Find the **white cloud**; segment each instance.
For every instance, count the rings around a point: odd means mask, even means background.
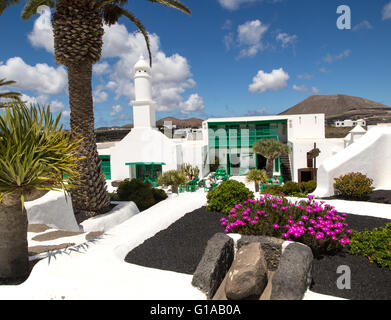
[[[293,89],[300,92],[307,92],[311,91],[309,92],[316,94],[320,92],[321,91],[317,88],[313,86],[314,87],[308,88],[307,86],[303,85],[293,85]]]
[[[108,97],[108,94],[104,91],[100,89],[98,89],[94,91],[93,95],[93,99],[94,103],[101,103],[106,101]]]
[[[240,57],[247,57],[245,56],[251,57],[256,55],[259,51],[263,49],[262,38],[265,33],[269,27],[268,25],[264,25],[261,21],[257,19],[258,20],[248,21],[243,24],[238,26],[238,42],[239,46],[244,47],[240,52]]]
[[[280,33],[276,36],[276,40],[281,42],[282,47],[285,48],[286,48],[291,45],[295,45],[294,44],[297,40],[297,35],[290,35],[286,33]]]
[[[249,110],[245,116],[264,116],[269,115],[269,113],[267,109],[268,108],[262,107],[256,110]]]
[[[387,4],[383,7],[382,12],[382,19],[384,20],[391,19],[391,2]]]
[[[299,85],[301,86],[295,85],[293,85],[293,89],[296,91],[303,92],[307,92],[308,90],[308,88],[304,85]]]
[[[48,94],[50,95],[59,94],[65,91],[67,84],[67,73],[64,67],[61,66],[56,68],[48,66],[46,63],[40,64],[36,64],[35,66],[31,66],[25,63],[21,57],[15,57],[7,60],[6,64],[0,65],[0,78],[3,78],[15,80],[17,83],[11,86],[21,90],[33,90],[41,94]]]
[[[222,27],[221,28],[221,29],[226,30],[230,30],[232,27],[232,21],[229,19],[227,19],[224,23]]]
[[[365,20],[360,23],[354,26],[352,30],[355,31],[366,29],[367,30],[373,29],[373,27],[369,21]]]
[[[34,25],[32,32],[28,35],[28,39],[33,46],[39,48],[43,48],[50,53],[54,53],[54,43],[53,32],[51,22],[51,12],[49,7],[45,6],[41,6],[37,9],[39,9],[40,16],[35,20]]]
[[[69,110],[65,110],[62,112],[62,116],[66,118],[70,117],[70,115],[71,111]]]
[[[289,79],[289,75],[282,68],[273,70],[271,73],[266,73],[260,69],[257,74],[253,79],[253,82],[249,86],[249,91],[252,93],[262,93],[269,90],[273,90],[276,91],[287,87],[287,80]]]
[[[38,104],[42,106],[46,106],[50,105],[50,110],[55,113],[60,112],[65,109],[65,107],[64,103],[56,99],[54,100],[50,100],[50,97],[47,95],[40,95],[35,97],[24,94],[22,94],[21,99],[24,102],[28,105],[34,105]]]
[[[235,10],[239,8],[241,4],[248,3],[259,1],[260,0],[218,0],[218,1],[223,8],[230,10]]]
[[[149,34],[153,61],[152,75],[153,79],[152,83],[153,99],[157,102],[156,107],[156,111],[171,111],[188,107],[182,95],[187,89],[196,87],[196,83],[192,77],[190,70],[190,66],[186,58],[178,54],[167,56],[160,48],[160,42],[159,37],[155,34]],[[148,58],[144,37],[139,33],[129,33],[124,25],[116,24],[110,27],[104,26],[105,32],[103,39],[103,58],[119,58],[113,65],[109,65],[110,70],[109,79],[105,85],[105,89],[112,90],[116,95],[116,99],[123,96],[129,98],[129,102],[134,99],[133,68],[141,53]]]
[[[110,72],[110,65],[106,62],[102,62],[93,65],[93,72],[98,75],[101,75],[106,74]]]
[[[227,50],[230,50],[232,46],[234,43],[234,34],[231,32],[229,33],[228,34],[224,36],[223,41]]]
[[[314,77],[313,76],[307,73],[305,73],[297,75],[298,80],[299,79],[310,80]]]
[[[189,98],[184,102],[182,104],[181,109],[182,113],[188,114],[194,112],[198,112],[204,109],[204,102],[202,97],[201,97],[197,94],[191,94]]]
[[[111,111],[110,116],[114,116],[121,112],[122,112],[123,109],[121,105],[116,105],[112,106],[112,113]]]
[[[345,58],[349,56],[350,56],[351,52],[352,51],[348,49],[337,55],[331,55],[329,52],[326,57],[323,58],[324,61],[331,64],[332,63],[335,61]]]
[[[311,87],[311,89],[312,93],[317,94],[321,91],[319,89],[315,87]]]

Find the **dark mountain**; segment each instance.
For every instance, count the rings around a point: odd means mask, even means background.
[[[325,113],[325,117],[328,122],[336,120],[353,119],[366,119],[368,124],[373,124],[381,122],[391,122],[391,109],[390,107],[377,102],[362,98],[339,94],[337,95],[313,95],[281,113],[281,115],[298,114]]]

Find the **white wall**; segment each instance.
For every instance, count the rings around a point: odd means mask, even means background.
[[[298,169],[307,168],[307,152],[313,149],[315,142],[318,149],[321,151],[319,156],[316,159],[316,166],[319,168],[322,163],[327,159],[344,149],[344,142],[343,138],[338,139],[316,139],[296,140],[290,141],[289,145],[293,151],[290,156],[292,173],[292,180],[298,182]]]
[[[369,178],[373,179],[373,185],[376,187],[391,187],[391,127],[378,127],[372,129],[357,141],[335,155],[325,160],[319,168],[318,173],[318,181],[317,188],[314,193],[317,196],[321,197],[333,195],[334,191],[333,183],[335,178],[350,172],[360,172],[366,174]]]
[[[165,171],[174,169],[178,169],[178,158],[181,147],[173,142],[173,141],[157,130],[146,128],[137,128],[133,130],[110,150],[111,156],[111,176],[112,180],[121,180],[129,177],[129,166],[126,166],[125,163],[138,162],[162,162],[167,163],[161,168]]]
[[[188,163],[193,166],[197,166],[200,170],[199,178],[206,176],[209,172],[209,164],[206,157],[207,157],[208,146],[205,146],[202,141],[198,142],[193,142],[190,141],[182,143],[181,144],[183,158],[182,159],[182,163]]]
[[[288,140],[297,139],[304,139],[308,138],[315,139],[325,139],[325,119],[324,114],[304,114],[302,115],[292,115],[288,117]]]

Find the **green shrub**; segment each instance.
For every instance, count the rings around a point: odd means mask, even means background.
[[[262,193],[265,194],[269,194],[279,196],[282,194],[283,194],[283,190],[282,186],[276,185],[271,185],[263,189]]]
[[[312,180],[310,181],[298,183],[300,184],[298,185],[301,193],[305,193],[306,195],[311,193],[314,192],[317,186],[317,182],[314,180]]]
[[[166,199],[168,197],[165,191],[161,189],[159,189],[153,188],[152,190],[153,196],[156,202],[156,203]]]
[[[334,187],[338,194],[345,198],[350,199],[360,199],[372,193],[374,188],[372,186],[373,180],[369,178],[364,174],[357,172],[352,172],[334,179],[335,180]]]
[[[140,211],[145,210],[152,206],[158,202],[165,199],[163,193],[161,193],[165,191],[161,190],[152,188],[151,184],[137,179],[128,180],[130,179],[126,179],[119,184],[116,194],[112,196],[120,201],[134,201]]]
[[[308,196],[308,200],[303,200],[293,203],[283,197],[265,195],[256,200],[248,199],[242,202],[238,202],[229,212],[228,217],[220,220],[222,225],[225,226],[225,233],[238,233],[244,235],[262,235],[275,237],[290,241],[300,242],[308,245],[316,256],[320,255],[327,252],[335,252],[339,250],[344,246],[350,243],[348,237],[351,232],[345,222],[346,213],[339,213],[331,206],[323,202],[314,201],[313,196]]]
[[[282,188],[284,195],[288,196],[296,194],[301,192],[300,188],[299,187],[298,183],[291,181],[287,181],[282,187]]]
[[[391,223],[389,223],[383,228],[376,228],[371,231],[365,230],[361,232],[356,231],[352,231],[351,241],[350,248],[350,253],[356,255],[360,255],[364,256],[368,258],[370,262],[374,262],[383,267],[388,267],[391,271]]]
[[[207,210],[220,212],[227,213],[232,209],[235,204],[242,202],[249,198],[253,198],[254,196],[253,192],[248,189],[243,183],[235,180],[228,180],[223,182],[212,190],[207,194]]]

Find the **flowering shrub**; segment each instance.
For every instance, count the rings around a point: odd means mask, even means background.
[[[242,203],[235,205],[229,212],[228,218],[222,218],[221,223],[225,228],[225,233],[239,233],[245,235],[265,235],[303,243],[311,247],[315,255],[330,251],[340,250],[344,246],[350,243],[348,236],[351,232],[348,228],[345,218],[346,214],[337,212],[334,207],[324,203],[324,201],[317,202],[313,200],[313,196],[309,196],[307,201],[303,200],[297,203],[292,203],[283,197],[277,197],[266,194],[257,200],[248,199]]]

